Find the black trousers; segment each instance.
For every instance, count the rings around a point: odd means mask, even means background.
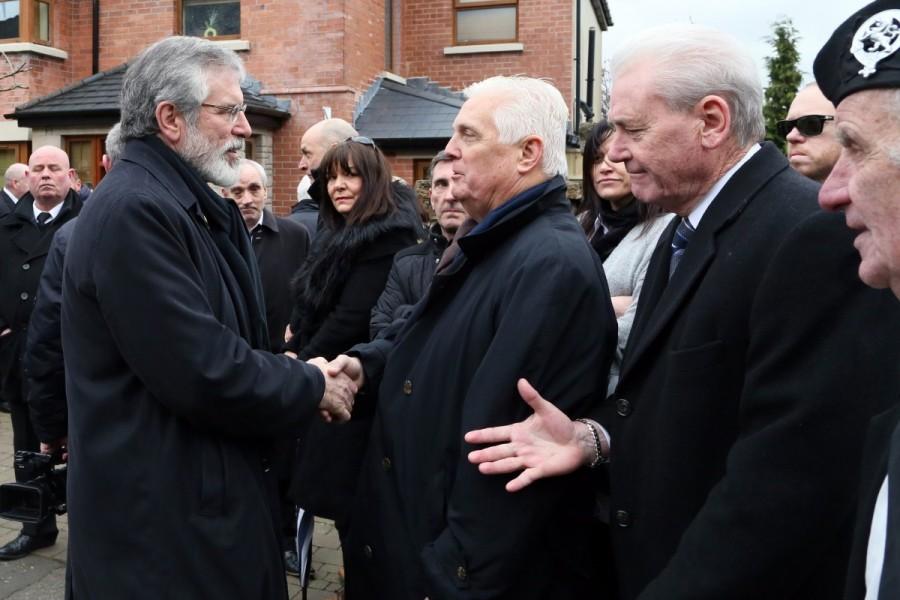
[[[13,430],[13,442],[15,451],[25,450],[35,452],[40,451],[40,442],[34,430],[24,395],[26,391],[23,386],[22,392],[19,396],[19,401],[10,402],[12,424]],[[55,515],[51,515],[37,523],[23,523],[21,534],[34,536],[53,535],[58,534]],[[15,472],[17,482],[22,483],[20,472]]]

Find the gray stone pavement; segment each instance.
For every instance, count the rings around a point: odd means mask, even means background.
[[[38,551],[28,557],[14,561],[0,561],[0,599],[17,600],[58,600],[64,598],[65,565],[67,548],[67,520],[65,516],[58,518],[59,536],[55,545]],[[313,549],[313,566],[316,574],[310,583],[307,595],[308,600],[337,600],[341,587],[339,573],[342,563],[340,547],[336,530],[330,521],[316,519]],[[0,483],[14,481],[12,431],[9,414],[0,413]],[[16,537],[20,528],[17,522],[0,519],[0,546]],[[302,596],[298,579],[292,576],[287,576],[289,600],[300,600]]]

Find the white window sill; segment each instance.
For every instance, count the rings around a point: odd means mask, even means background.
[[[0,43],[0,52],[10,53],[29,52],[66,60],[69,56],[68,52],[57,48],[28,42],[14,42],[10,43]]]
[[[485,53],[508,52],[522,52],[524,49],[524,44],[520,43],[498,43],[494,44],[484,44],[457,46],[445,47],[443,51],[444,55],[455,55],[464,54]]]
[[[246,40],[211,40],[216,44],[225,48],[229,49],[233,51],[250,51],[250,42]]]

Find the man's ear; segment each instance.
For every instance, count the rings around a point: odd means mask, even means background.
[[[160,135],[167,144],[174,147],[184,137],[186,124],[184,119],[181,113],[174,104],[168,101],[163,101],[158,104],[156,108],[155,115],[160,132]]]
[[[717,148],[730,137],[731,124],[732,118],[730,114],[731,110],[726,100],[719,95],[707,95],[697,103],[695,111],[702,124],[700,132],[702,147],[709,149]]]
[[[540,169],[543,156],[543,141],[540,137],[531,135],[524,138],[520,144],[520,154],[517,167],[520,174],[528,173],[532,171],[536,168]]]

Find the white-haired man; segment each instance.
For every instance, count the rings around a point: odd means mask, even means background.
[[[493,77],[470,87],[446,149],[451,158],[454,195],[470,215],[441,259],[430,288],[396,338],[377,340],[335,360],[334,365],[378,391],[379,403],[345,550],[348,596],[355,598],[577,598],[592,593],[587,569],[589,534],[582,524],[590,519],[593,496],[578,479],[563,478],[524,497],[506,495],[501,481],[481,476],[467,460],[462,435],[476,423],[488,425],[522,413],[515,382],[524,375],[555,389],[554,401],[566,415],[582,415],[604,388],[615,345],[615,321],[602,268],[572,215],[565,194],[567,109],[561,94],[547,82],[528,78]]]
[[[508,487],[518,489],[539,478],[609,457],[610,522],[621,599],[840,598],[850,539],[854,484],[866,423],[878,408],[878,399],[898,384],[878,377],[884,361],[897,364],[900,314],[890,295],[864,287],[855,275],[856,259],[851,237],[838,216],[817,209],[818,185],[789,168],[784,156],[772,144],[762,144],[761,90],[753,61],[731,36],[696,26],[673,26],[646,31],[614,57],[610,118],[616,127],[608,157],[626,163],[635,196],[677,215],[651,260],[616,391],[595,414],[595,423],[568,423],[531,388],[526,399],[537,410],[527,423],[467,434],[469,443],[507,442],[471,455],[487,474],[525,469]]]
[[[24,195],[28,190],[28,181],[27,177],[28,169],[27,165],[20,163],[14,163],[8,167],[4,175],[4,184],[0,198],[0,217],[14,211],[20,197]]]
[[[246,227],[235,204],[222,200],[208,185],[231,186],[238,178],[239,151],[251,133],[240,84],[245,72],[240,58],[231,51],[199,38],[171,37],[153,44],[130,63],[121,88],[121,134],[126,150],[83,211],[67,248],[62,297],[62,334],[69,413],[69,591],[75,598],[284,598],[287,594],[279,535],[275,526],[269,450],[273,438],[293,435],[320,411],[339,419],[348,419],[354,384],[322,375],[320,368],[261,350],[269,345],[258,272]]]
[[[900,46],[895,35],[885,46],[877,42],[884,31],[896,31],[900,25],[900,10],[897,2],[880,0],[857,11],[838,28],[816,58],[814,72],[824,94],[836,105],[835,126],[842,148],[839,159],[821,189],[819,199],[824,209],[843,212],[848,226],[856,233],[855,245],[861,256],[859,275],[866,284],[876,288],[888,288],[900,300],[900,204],[896,192],[900,179]],[[891,599],[900,597],[900,427],[900,395],[882,398],[891,408],[872,419],[863,463],[857,524],[848,572],[845,600]],[[882,358],[882,378],[897,378],[897,356]]]

